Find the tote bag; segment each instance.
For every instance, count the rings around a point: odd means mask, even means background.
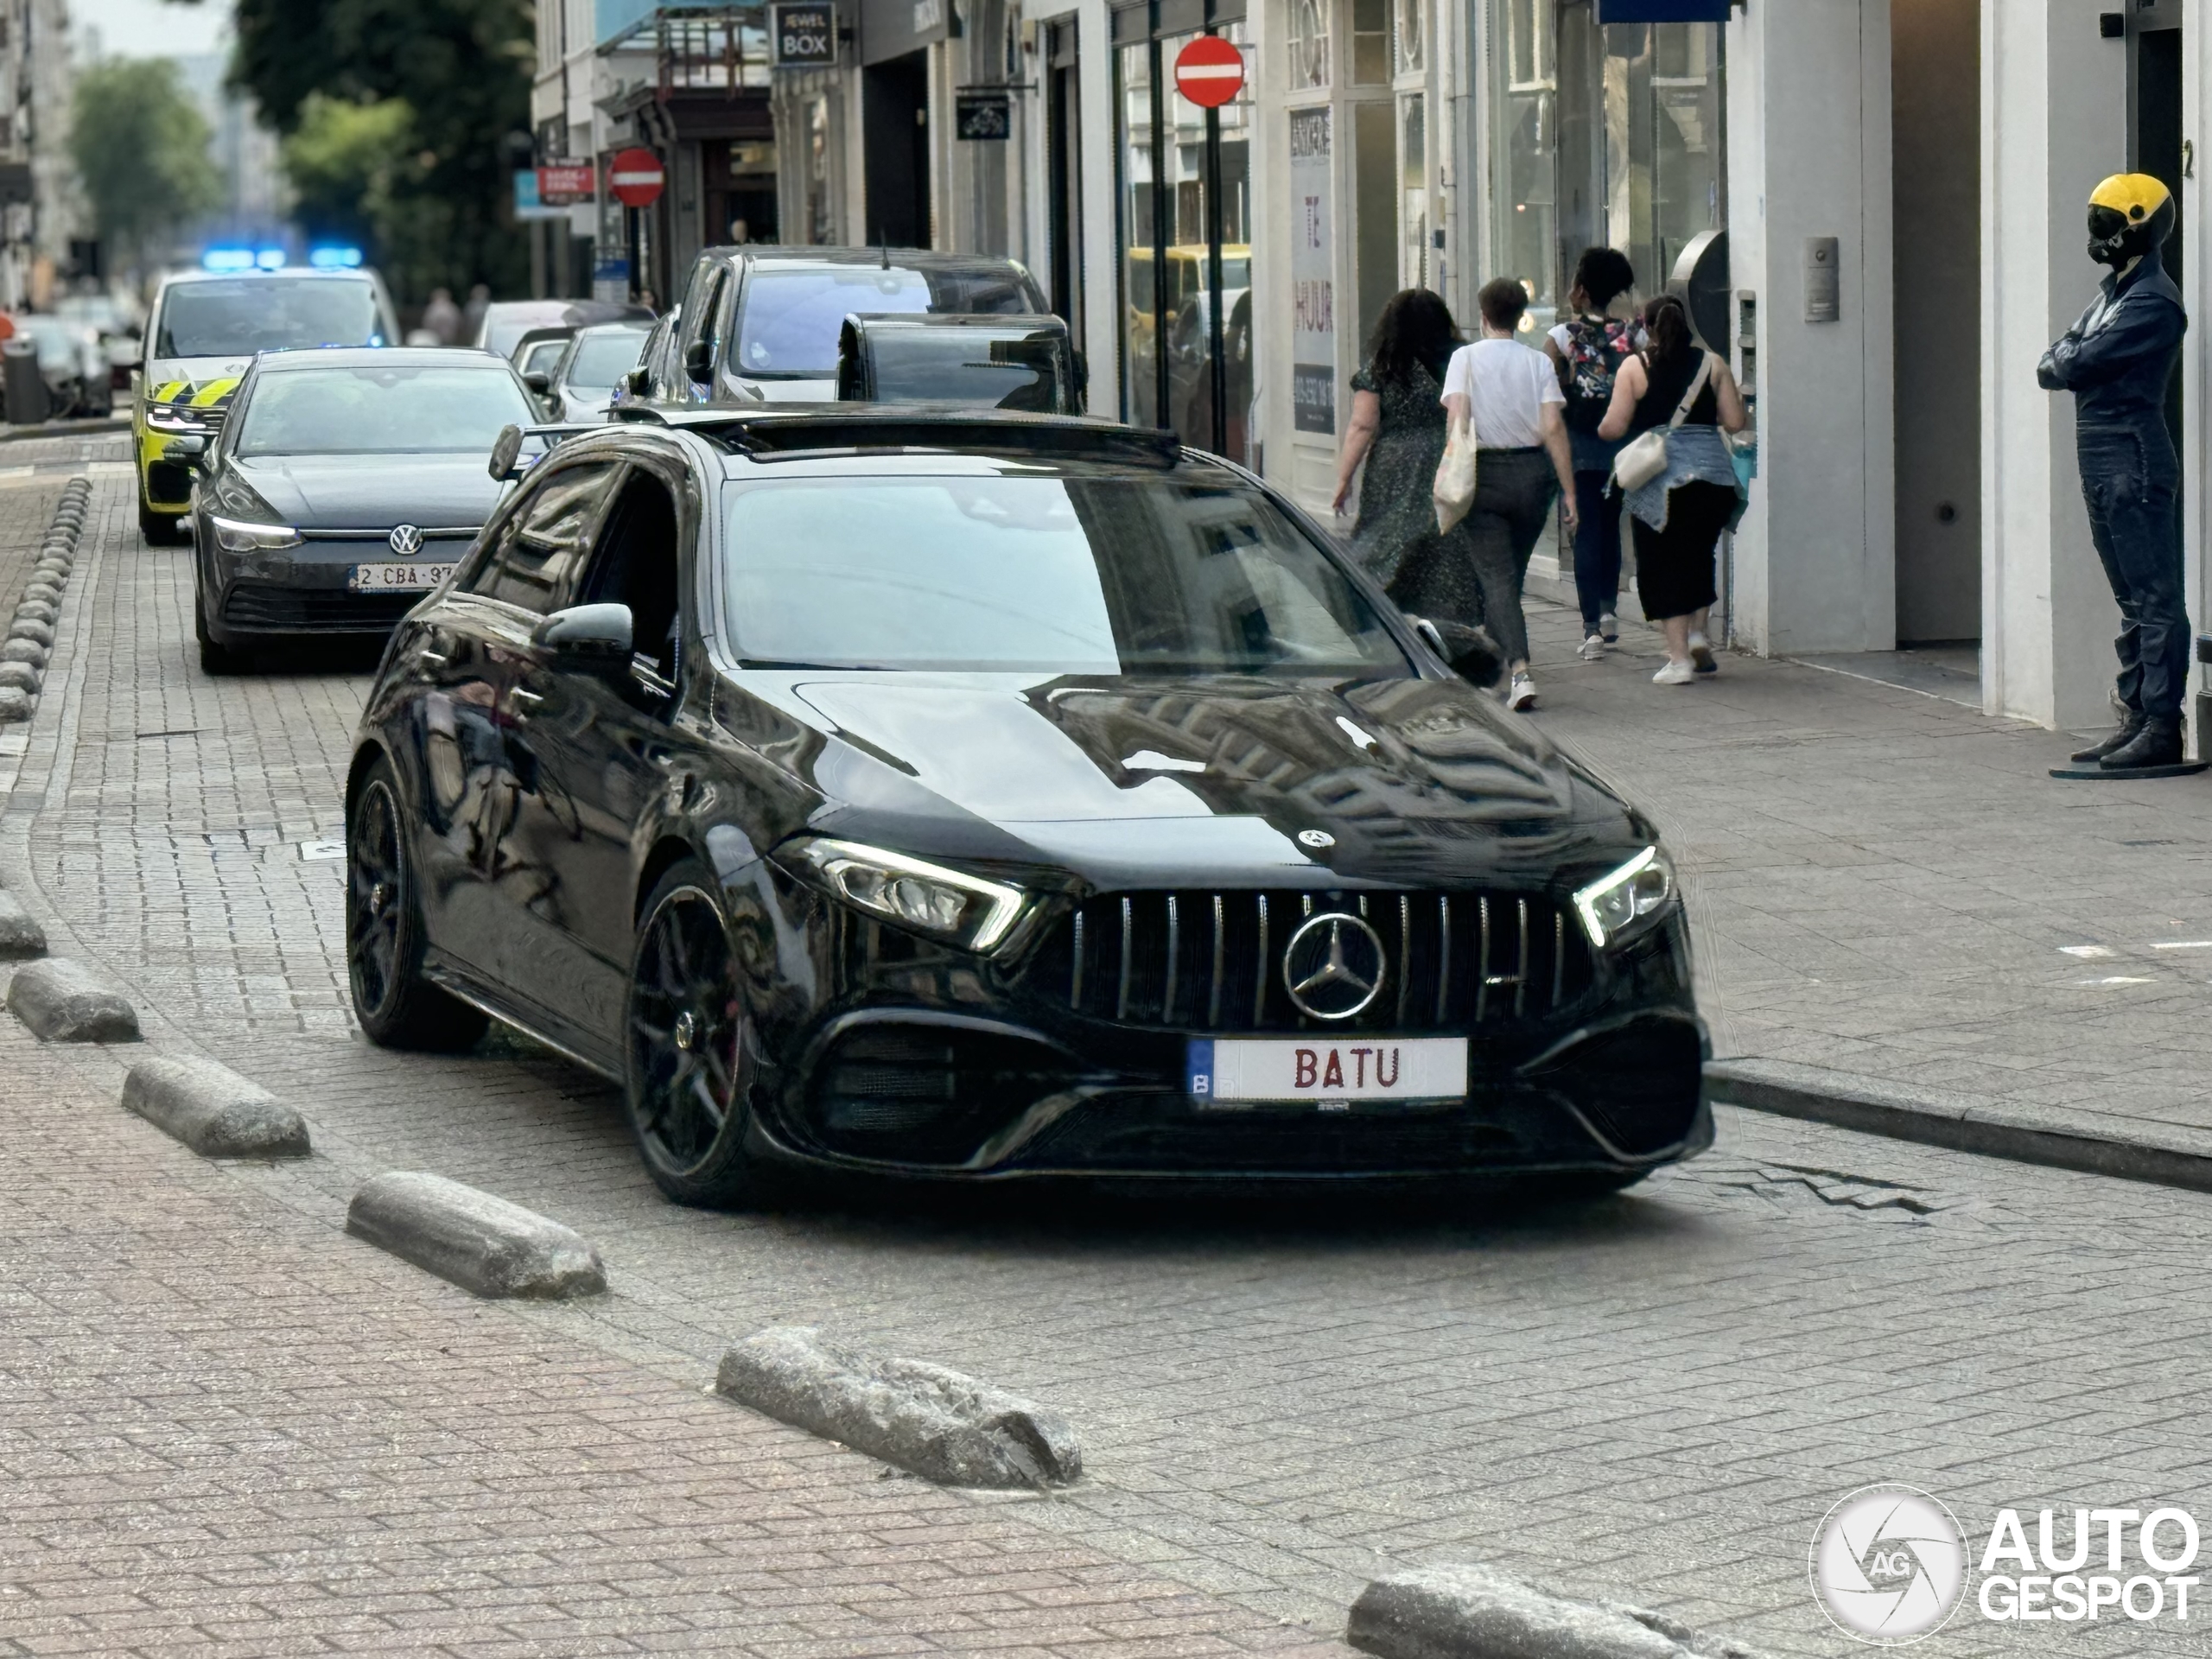
[[[1710,379],[1714,358],[1707,352],[1691,385],[1666,428],[1648,430],[1623,448],[1615,460],[1614,476],[1624,493],[1637,490],[1665,474],[1669,465],[1669,435],[1681,426]]]
[[[1467,516],[1476,495],[1478,442],[1470,419],[1454,416],[1450,423],[1446,449],[1433,481],[1433,496],[1439,533],[1448,532]]]

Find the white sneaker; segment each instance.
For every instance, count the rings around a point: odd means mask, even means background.
[[[1696,676],[1691,663],[1670,661],[1658,670],[1652,677],[1654,684],[1677,685],[1692,683]]]
[[[1610,611],[1600,614],[1599,632],[1605,644],[1616,644],[1620,637],[1617,615]]]
[[[1604,658],[1606,643],[1599,632],[1592,632],[1586,636],[1579,650],[1579,655],[1582,660],[1593,662]]]
[[[1688,636],[1688,644],[1694,671],[1700,674],[1712,674],[1717,672],[1718,664],[1707,637],[1701,632],[1693,632]]]
[[[1513,675],[1507,702],[1509,708],[1516,711],[1527,711],[1535,706],[1536,700],[1536,691],[1531,677],[1524,671]]]

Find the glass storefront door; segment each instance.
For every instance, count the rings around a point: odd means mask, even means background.
[[[1116,148],[1122,315],[1122,358],[1124,419],[1172,429],[1186,442],[1243,459],[1248,448],[1247,420],[1252,396],[1251,210],[1252,55],[1242,22],[1222,22],[1207,29],[1161,34],[1161,0],[1116,14]],[[1218,111],[1217,145],[1211,146],[1207,114],[1176,92],[1173,79],[1175,54],[1199,32],[1217,33],[1244,48],[1248,70],[1243,92]],[[1209,194],[1209,147],[1218,148],[1219,200]]]
[[[1501,178],[1491,236],[1491,272],[1523,281],[1533,298],[1529,325],[1541,326],[1565,303],[1565,289],[1581,249],[1594,244],[1614,245],[1630,257],[1640,297],[1662,290],[1681,249],[1695,236],[1725,223],[1721,28],[1711,23],[1596,24],[1590,0],[1491,0],[1494,138]]]

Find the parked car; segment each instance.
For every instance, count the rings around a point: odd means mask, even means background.
[[[194,469],[194,618],[202,668],[212,674],[232,670],[251,650],[287,637],[383,633],[451,570],[500,497],[486,465],[503,428],[534,421],[527,391],[509,365],[483,353],[396,347],[277,353],[257,358],[238,388],[231,416],[216,432],[172,441],[173,460]]]
[[[737,1205],[791,1165],[973,1181],[1034,1176],[1503,1179],[1610,1191],[1710,1143],[1685,914],[1652,824],[1526,722],[1458,677],[1326,533],[1254,475],[1156,434],[1084,418],[836,404],[747,410],[645,408],[564,442],[527,472],[448,581],[404,620],[366,697],[347,780],[347,964],[360,1027],[385,1046],[466,1047],[496,1016],[621,1082],[629,1127],[652,1179],[678,1202]]]
[[[638,364],[617,382],[610,401],[610,412],[627,404],[640,402],[649,395],[649,387],[656,379],[664,379],[676,371],[672,355],[681,324],[682,308],[678,304],[662,314],[649,331],[640,350]]]
[[[1031,275],[1018,262],[999,257],[912,250],[738,245],[706,250],[695,261],[683,292],[683,324],[671,335],[670,353],[641,366],[629,390],[653,403],[751,404],[764,402],[821,401],[836,398],[840,329],[847,315],[893,314],[1022,315],[1050,310]]]
[[[988,316],[898,314],[848,316],[841,328],[837,385],[839,400],[949,403],[1042,413],[1081,413],[1083,403],[1079,362],[1064,321],[1053,315]]]
[[[526,376],[533,372],[549,374],[576,331],[574,326],[561,325],[536,327],[524,332],[508,357],[518,372]]]
[[[328,346],[388,347],[399,339],[397,321],[382,282],[372,270],[286,269],[272,271],[175,273],[165,278],[154,301],[146,336],[146,356],[132,410],[140,531],[157,545],[181,539],[182,517],[190,506],[191,472],[181,462],[165,458],[168,445],[179,436],[210,437],[219,431],[228,404],[257,353]]]
[[[524,380],[539,399],[548,421],[567,423],[592,423],[607,420],[618,386],[639,361],[651,329],[634,321],[580,328],[564,345],[550,372],[524,373]]]
[[[549,299],[493,302],[487,306],[471,346],[510,359],[524,334],[535,328],[551,327],[569,329],[630,318],[651,323],[654,314],[649,308],[634,303],[582,299]]]
[[[34,342],[48,402],[48,415],[54,419],[107,414],[111,407],[108,358],[96,327],[53,313],[16,313],[10,316],[18,334]]]

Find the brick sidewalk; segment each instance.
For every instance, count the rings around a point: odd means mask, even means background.
[[[2064,782],[2046,775],[2079,741],[1929,696],[1794,663],[1726,655],[1713,683],[1662,689],[1648,677],[1662,658],[1655,634],[1624,618],[1624,651],[1594,665],[1573,658],[1580,630],[1573,613],[1537,603],[1530,613],[1542,728],[1586,759],[1657,819],[1684,872],[1700,955],[1700,993],[1719,1053],[1796,1061],[1988,1098],[2056,1124],[2094,1120],[2212,1150],[2212,774],[2145,783]]]
[[[526,1319],[484,1304],[253,1193],[122,1113],[93,1083],[117,1069],[111,1058],[62,1058],[0,1024],[0,1654],[270,1654],[381,1650],[486,1656],[672,1651],[831,1656],[959,1653],[1143,1657],[1258,1652],[1311,1656],[1347,1650],[1027,1525],[1022,1501],[989,1503],[948,1494],[633,1365],[568,1335],[566,1309]]]

